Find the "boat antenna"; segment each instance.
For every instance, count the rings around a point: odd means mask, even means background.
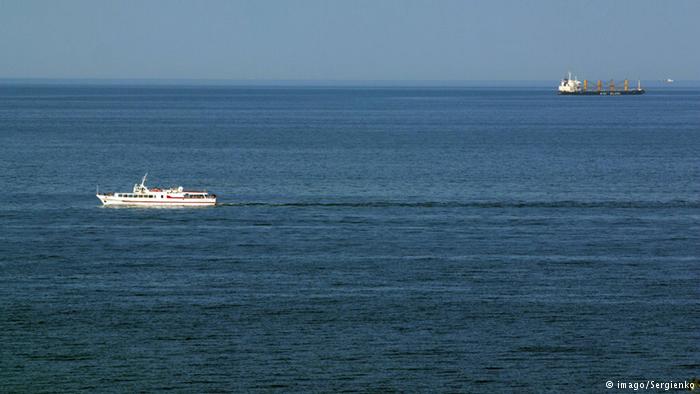
[[[147,177],[148,173],[148,171],[144,176],[141,183],[141,186],[144,186],[145,185],[145,181]]]

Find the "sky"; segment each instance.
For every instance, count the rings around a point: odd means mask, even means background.
[[[610,78],[700,80],[700,0],[598,0],[590,1],[544,0],[225,0],[185,1],[169,0],[0,0],[0,78],[177,79],[247,80],[424,81],[550,80],[560,78],[569,69],[581,78],[602,79]]]

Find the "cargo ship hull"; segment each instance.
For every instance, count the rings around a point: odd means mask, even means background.
[[[564,92],[560,91],[557,93],[560,95],[591,95],[606,96],[629,95],[638,95],[645,94],[645,89],[638,89],[640,90],[635,89],[635,90],[620,91],[614,90],[616,91],[605,91],[607,90],[596,91],[598,90],[588,91]]]

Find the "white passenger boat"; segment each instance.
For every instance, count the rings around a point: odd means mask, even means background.
[[[154,207],[175,206],[179,207],[188,206],[212,206],[216,204],[217,195],[202,191],[184,190],[182,186],[175,188],[161,189],[163,188],[148,188],[145,184],[147,173],[143,178],[141,184],[135,184],[132,192],[128,193],[113,192],[100,194],[98,190],[96,197],[106,206],[141,206]]]

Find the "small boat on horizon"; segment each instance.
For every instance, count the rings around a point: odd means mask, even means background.
[[[112,192],[100,194],[98,189],[96,196],[104,206],[125,206],[158,207],[212,206],[216,205],[217,196],[206,191],[184,190],[182,186],[175,188],[148,188],[145,183],[148,174],[145,174],[140,184],[135,184],[133,188],[132,192]]]

